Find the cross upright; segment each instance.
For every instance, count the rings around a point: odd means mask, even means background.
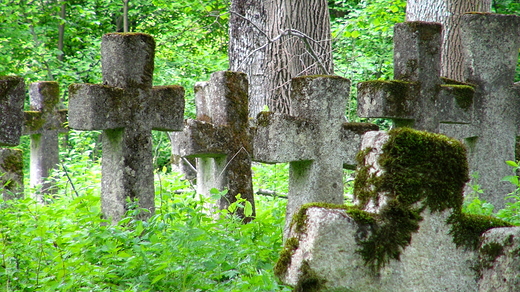
[[[358,123],[345,123],[344,113],[350,88],[350,80],[335,76],[304,76],[292,79],[290,115],[266,112],[262,112],[258,115],[256,131],[253,142],[254,146],[253,160],[266,163],[290,162],[288,203],[287,207],[285,233],[286,235],[293,215],[303,203],[320,202],[338,204],[343,204],[344,200],[343,189],[343,167],[352,168],[355,164],[354,157],[357,152],[364,132],[378,129],[377,125]]]
[[[15,146],[19,144],[21,135],[24,116],[23,115],[23,106],[25,98],[25,84],[22,77],[8,76],[0,76],[0,146]]]
[[[514,189],[510,183],[502,181],[505,176],[512,175],[512,168],[504,163],[508,160],[515,160],[515,148],[516,140],[520,133],[520,83],[513,83],[518,62],[518,53],[520,46],[520,17],[512,15],[506,15],[475,13],[471,13],[462,16],[461,31],[462,43],[464,55],[465,81],[476,85],[474,104],[473,122],[469,125],[442,125],[442,132],[459,139],[464,139],[469,149],[469,163],[471,172],[477,172],[479,176],[477,182],[485,192],[479,196],[495,206],[495,211],[505,207],[504,197]]]
[[[358,113],[359,117],[376,118],[390,118],[397,127],[406,126],[432,132],[438,132],[440,123],[444,122],[453,123],[471,123],[472,101],[474,89],[471,85],[440,78],[441,61],[442,26],[438,23],[418,22],[406,22],[394,25],[394,81],[384,81],[378,80],[358,83]]]
[[[173,154],[196,159],[197,163],[197,192],[207,197],[211,196],[210,189],[227,190],[227,194],[219,199],[216,208],[223,209],[229,207],[230,203],[235,202],[238,194],[251,203],[254,212],[254,198],[252,185],[251,164],[252,147],[248,121],[248,83],[246,74],[232,71],[220,71],[212,74],[209,82],[198,82],[195,86],[196,112],[197,119],[187,121],[183,132],[171,133]],[[237,215],[244,218],[246,222],[250,220],[242,210],[237,210]]]
[[[21,135],[24,116],[23,115],[23,106],[25,98],[25,84],[23,78],[12,76],[0,76],[0,146],[15,146],[19,144]],[[0,193],[4,199],[10,199],[18,197],[23,193],[23,160],[21,150],[6,148],[0,148]]]
[[[30,176],[30,185],[33,187],[40,186],[41,190],[36,196],[37,201],[42,201],[42,194],[49,194],[54,192],[52,183],[44,180],[49,176],[51,170],[55,169],[59,162],[58,134],[69,132],[66,125],[67,119],[67,110],[62,108],[59,95],[59,86],[57,82],[47,81],[49,82],[36,82],[31,84],[29,89],[30,101],[30,111],[25,111],[25,121],[23,134],[30,135],[31,139]]]
[[[151,130],[168,131],[182,130],[184,105],[184,89],[179,86],[170,86],[152,87],[154,64],[155,41],[152,36],[139,33],[112,33],[102,36],[101,56],[103,79],[103,85],[85,84],[74,84],[70,86],[69,117],[69,126],[74,129],[83,130],[103,130],[102,182],[101,193],[102,211],[105,217],[115,223],[123,217],[129,208],[128,199],[133,202],[138,201],[138,206],[148,211],[140,214],[140,218],[147,219],[154,211],[154,186]]]

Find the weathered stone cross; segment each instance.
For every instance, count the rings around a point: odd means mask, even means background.
[[[69,126],[74,129],[83,130],[103,130],[102,183],[102,210],[106,218],[116,222],[124,216],[129,207],[128,198],[132,201],[138,201],[138,206],[148,211],[141,214],[139,218],[148,218],[154,211],[154,187],[151,130],[172,131],[183,129],[184,90],[181,86],[152,87],[154,61],[155,41],[150,35],[135,33],[113,33],[103,35],[101,49],[103,85],[83,84],[70,85],[69,118]]]
[[[343,184],[343,167],[355,167],[356,163],[354,158],[359,148],[363,132],[379,129],[374,124],[344,123],[344,112],[350,88],[350,81],[341,77],[329,76],[307,76],[292,79],[291,106],[291,115],[264,112],[260,113],[257,119],[257,128],[254,137],[254,160],[266,163],[290,162],[290,169],[288,201],[286,217],[286,231],[293,215],[301,205],[311,202],[321,202],[339,204],[344,203]]]
[[[476,84],[473,121],[470,125],[442,125],[441,132],[459,139],[464,139],[469,149],[470,172],[478,172],[479,178],[477,182],[485,192],[480,197],[495,205],[495,210],[503,208],[505,204],[504,197],[514,189],[510,183],[501,181],[504,176],[512,175],[512,169],[505,164],[505,160],[515,160],[515,144],[520,128],[520,83],[513,84],[518,60],[518,51],[520,47],[520,17],[512,15],[506,15],[474,13],[463,15],[461,29],[463,50],[465,54],[465,82]]]
[[[25,85],[23,79],[19,77],[9,76],[0,76],[0,146],[15,146],[19,144],[21,135],[24,116],[23,115],[23,106],[25,98]],[[18,150],[6,148],[0,148],[0,192],[5,200],[21,196],[23,193],[23,163],[22,152]]]
[[[391,118],[395,126],[406,126],[432,132],[438,132],[440,122],[461,123],[471,123],[472,101],[474,90],[472,86],[447,80],[440,77],[442,29],[440,24],[423,22],[407,22],[394,25],[394,81],[374,81],[362,82],[358,84],[358,113],[359,117],[382,118]]]
[[[254,211],[254,198],[252,186],[251,167],[252,148],[248,122],[248,84],[246,74],[228,71],[221,71],[212,74],[209,82],[200,82],[195,85],[195,92],[197,115],[197,120],[187,120],[184,131],[171,134],[173,154],[185,157],[196,157],[197,163],[197,192],[207,197],[211,196],[210,191],[213,187],[219,190],[228,190],[227,194],[219,199],[217,204],[219,209],[224,209],[234,202],[238,194],[252,204]],[[244,210],[237,210],[237,214],[248,221],[252,218],[245,218]]]
[[[58,134],[69,131],[65,124],[67,120],[67,110],[60,108],[61,104],[59,94],[59,86],[57,82],[35,82],[30,85],[29,93],[30,97],[30,111],[25,111],[25,124],[23,134],[31,136],[31,147],[30,184],[32,187],[41,186],[41,191],[36,194],[36,199],[41,202],[43,194],[49,194],[54,192],[52,183],[44,180],[49,176],[51,170],[56,168],[59,162]]]

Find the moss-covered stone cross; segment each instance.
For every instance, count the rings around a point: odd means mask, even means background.
[[[407,22],[394,25],[394,76],[395,80],[387,81],[378,80],[358,83],[358,113],[359,117],[376,118],[390,118],[396,126],[407,126],[422,130],[433,132],[439,132],[439,124],[443,122],[456,123],[471,123],[471,118],[474,89],[471,85],[440,78],[442,29],[440,24],[424,22]]]
[[[355,166],[355,155],[359,149],[362,135],[367,131],[379,129],[375,125],[358,123],[345,123],[344,113],[351,82],[344,78],[336,76],[305,76],[292,79],[291,105],[291,115],[266,112],[261,112],[257,118],[257,128],[254,137],[254,160],[266,163],[273,163],[290,162],[289,190],[286,220],[286,228],[291,221],[292,216],[304,203],[319,202],[342,204],[344,200],[343,189],[343,168]]]
[[[0,146],[15,146],[19,144],[22,131],[23,119],[23,106],[25,98],[25,84],[23,78],[12,76],[0,76]],[[20,196],[23,192],[23,162],[21,150],[6,148],[0,148],[0,193],[4,199],[8,199]]]
[[[171,134],[173,154],[185,157],[195,157],[197,162],[197,192],[208,197],[212,196],[210,189],[227,190],[226,195],[220,198],[217,203],[217,209],[224,209],[234,202],[238,194],[251,203],[254,211],[254,199],[252,186],[251,163],[252,148],[248,117],[248,83],[246,74],[237,72],[221,71],[212,74],[209,82],[198,82],[195,86],[196,109],[197,119],[187,121],[183,132]],[[242,208],[236,212],[248,222],[251,218],[246,218]]]
[[[74,129],[83,130],[103,130],[102,183],[102,210],[105,217],[115,222],[122,218],[129,209],[128,198],[132,202],[138,202],[138,207],[148,211],[140,214],[140,218],[148,218],[154,211],[154,186],[151,130],[173,131],[182,129],[184,106],[184,89],[179,86],[170,86],[152,87],[154,64],[155,40],[149,35],[138,33],[113,33],[102,36],[101,56],[103,79],[103,85],[85,84],[74,84],[70,86],[69,117],[69,126]]]
[[[30,176],[30,186],[35,187],[40,186],[40,192],[37,192],[37,200],[41,200],[43,194],[52,193],[54,192],[52,183],[45,180],[49,175],[51,170],[55,168],[59,162],[58,134],[68,132],[67,121],[67,110],[64,109],[60,101],[59,90],[59,86],[57,82],[50,81],[46,82],[36,82],[31,84],[29,89],[30,101],[30,111],[25,111],[25,122],[23,130],[23,135],[30,135],[31,139]]]
[[[518,159],[518,151],[515,156],[515,147],[520,131],[520,83],[514,83],[518,65],[518,54],[520,46],[520,17],[512,15],[504,15],[484,13],[470,13],[461,17],[461,35],[464,54],[465,82],[476,84],[473,119],[471,125],[452,125],[446,124],[441,126],[441,133],[460,139],[464,139],[469,150],[469,157],[470,172],[479,174],[477,182],[484,191],[480,198],[493,204],[496,210],[502,209],[505,205],[504,197],[515,188],[508,182],[502,181],[503,177],[513,174],[511,168],[504,161]]]

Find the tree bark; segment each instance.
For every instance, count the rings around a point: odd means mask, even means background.
[[[231,7],[229,55],[230,63],[230,70],[248,73],[249,83],[249,117],[255,117],[267,105],[272,112],[289,113],[290,105],[289,95],[291,78],[302,75],[325,74],[333,74],[333,69],[330,37],[330,20],[327,0],[233,0]]]
[[[461,17],[464,13],[471,12],[491,12],[491,0],[407,0],[406,21],[421,21],[438,22],[443,25],[443,49],[441,55],[442,64],[441,69],[441,75],[445,77],[459,81],[464,81],[463,57],[461,44],[460,27]]]

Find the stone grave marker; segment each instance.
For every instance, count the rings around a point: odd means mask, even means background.
[[[102,182],[102,212],[106,218],[116,222],[122,218],[129,209],[128,199],[133,202],[138,201],[138,207],[147,210],[141,213],[140,218],[146,219],[154,213],[154,185],[151,130],[168,131],[182,130],[184,105],[184,89],[179,86],[168,86],[152,87],[154,63],[155,41],[150,35],[138,33],[113,33],[103,35],[101,49],[103,85],[83,84],[74,84],[70,86],[69,117],[69,127],[79,130],[103,130]]]
[[[19,77],[9,76],[0,76],[0,146],[15,146],[19,144],[22,130],[23,120],[23,106],[25,98],[25,85],[23,79]],[[22,154],[20,150],[5,148],[0,148],[0,189],[4,199],[9,199],[19,197],[23,194],[23,163]]]
[[[198,82],[195,86],[196,110],[197,120],[186,120],[185,131],[171,134],[173,154],[188,158],[196,158],[197,178],[197,192],[207,197],[211,196],[210,190],[214,188],[220,190],[227,190],[227,194],[218,200],[216,208],[224,209],[234,202],[238,193],[252,205],[254,211],[254,198],[252,185],[251,162],[252,148],[248,117],[248,84],[246,74],[237,72],[221,71],[212,74],[209,82]],[[247,221],[251,219],[246,217],[242,209],[236,213]]]
[[[25,111],[25,125],[23,130],[23,134],[30,135],[31,139],[30,176],[30,183],[31,187],[35,187],[40,186],[40,191],[36,194],[38,202],[42,200],[42,195],[55,193],[52,183],[46,180],[52,170],[58,166],[59,162],[58,134],[68,132],[66,124],[67,120],[67,110],[64,109],[60,101],[59,90],[59,86],[57,82],[36,82],[31,84],[29,89],[30,101],[30,111]]]
[[[389,132],[370,132],[364,136],[355,186],[355,194],[359,204],[353,207],[319,204],[308,204],[299,210],[280,258],[274,269],[276,274],[284,283],[295,286],[295,291],[352,291],[356,292],[417,291],[517,291],[520,287],[518,262],[520,258],[515,238],[520,232],[520,227],[498,228],[493,227],[509,226],[506,222],[486,216],[461,214],[463,186],[469,178],[465,150],[459,141],[440,135],[400,127]]]
[[[0,146],[15,146],[19,144],[21,135],[24,116],[23,115],[23,106],[25,98],[25,85],[23,80],[21,77],[9,76],[0,76]]]
[[[442,31],[441,25],[437,23],[419,22],[407,22],[394,25],[394,81],[384,81],[378,80],[358,83],[358,115],[362,117],[391,119],[396,127],[406,126],[432,132],[438,132],[440,123],[444,122],[455,123],[471,123],[472,101],[475,89],[470,85],[442,79],[440,75]]]
[[[335,76],[305,76],[292,79],[291,106],[291,115],[263,112],[258,115],[256,129],[254,137],[254,160],[265,163],[275,163],[290,162],[288,202],[286,216],[286,228],[291,221],[292,216],[303,204],[311,202],[322,202],[338,204],[342,204],[344,200],[343,183],[343,167],[355,167],[356,163],[354,158],[359,148],[362,136],[365,132],[378,129],[376,125],[357,123],[345,123],[344,112],[350,87],[350,80]]]
[[[476,85],[474,104],[473,122],[469,125],[442,125],[441,132],[459,139],[464,139],[469,149],[469,155],[470,171],[479,173],[479,178],[477,182],[485,192],[480,197],[495,206],[495,211],[504,207],[505,203],[504,197],[515,188],[508,182],[501,181],[503,177],[513,174],[511,168],[504,163],[508,160],[515,160],[515,147],[520,127],[520,83],[514,84],[514,79],[520,45],[520,17],[512,15],[505,15],[478,13],[462,15],[461,33],[464,55],[465,81]]]

